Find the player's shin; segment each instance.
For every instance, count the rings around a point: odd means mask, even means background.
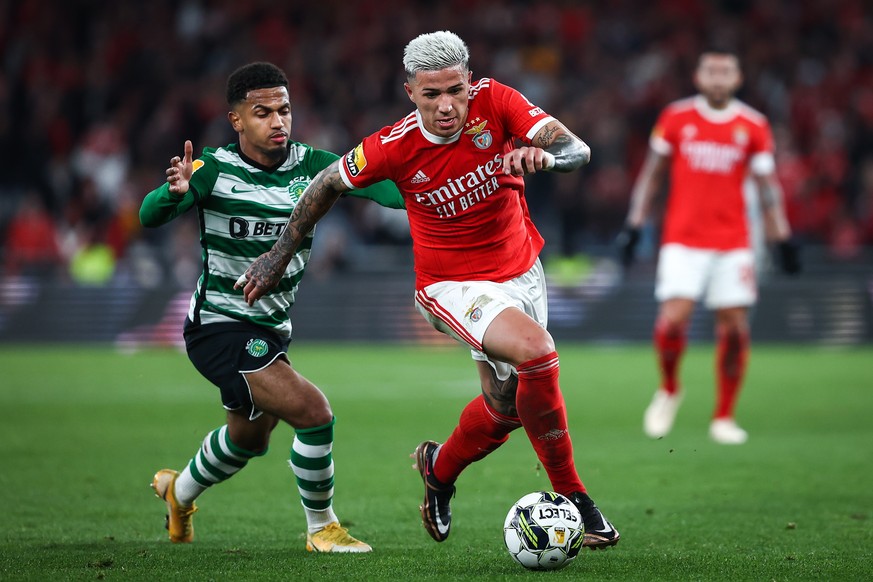
[[[670,395],[675,394],[679,391],[678,376],[678,370],[681,359],[687,345],[687,333],[684,325],[672,324],[660,318],[656,323],[653,340],[657,356],[662,379],[661,388]]]
[[[484,397],[480,394],[467,405],[460,416],[459,422],[451,435],[442,446],[434,466],[434,474],[439,481],[445,484],[452,484],[464,469],[470,464],[483,458],[495,450],[507,440],[510,432],[522,425],[519,419],[503,415],[492,409],[485,401]]]
[[[714,418],[732,418],[734,414],[734,409],[745,374],[750,344],[749,332],[729,330],[729,331],[719,330],[717,340],[716,367],[718,382],[718,391]]]
[[[565,402],[558,383],[559,373],[559,360],[556,351],[547,355],[521,364],[517,366],[519,380],[516,401],[519,416],[539,459],[548,475],[554,490],[565,495],[585,489],[576,471],[573,455],[572,443],[569,435]]]
[[[227,424],[207,434],[198,453],[192,458],[186,467],[178,476],[175,483],[175,494],[178,501],[181,505],[188,506],[206,489],[215,484],[225,481],[241,470],[251,458],[265,454],[267,452],[255,453],[238,447],[230,440]]]
[[[313,533],[338,520],[332,508],[332,501],[334,489],[334,466],[332,458],[333,430],[334,420],[325,425],[306,429],[296,429],[289,464],[295,475],[298,489],[305,512],[309,531]]]

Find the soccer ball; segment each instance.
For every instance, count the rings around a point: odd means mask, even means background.
[[[552,492],[541,491],[527,494],[513,504],[506,517],[504,524],[504,541],[511,557],[527,569],[542,570],[562,568],[574,560],[582,547],[584,530],[581,515],[575,505],[565,496]]]

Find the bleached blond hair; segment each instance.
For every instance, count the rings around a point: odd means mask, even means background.
[[[439,31],[419,35],[408,43],[404,50],[403,63],[408,80],[413,80],[419,71],[435,71],[460,65],[464,70],[468,70],[469,54],[468,47],[460,37],[449,31]]]

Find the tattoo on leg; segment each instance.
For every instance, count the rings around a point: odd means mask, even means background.
[[[516,395],[518,384],[518,378],[516,374],[510,374],[509,378],[502,381],[498,379],[495,371],[492,367],[490,370],[490,384],[487,388],[483,385],[483,395],[487,404],[502,415],[518,418],[518,413],[516,407]]]

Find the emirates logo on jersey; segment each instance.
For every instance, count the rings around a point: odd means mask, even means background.
[[[447,180],[445,184],[431,191],[414,192],[415,202],[424,206],[434,208],[439,218],[449,218],[460,214],[488,197],[499,189],[499,183],[496,175],[502,171],[502,158],[498,152],[490,161],[479,165],[473,170],[461,176]]]
[[[742,148],[734,144],[729,144],[710,141],[686,141],[681,143],[680,150],[681,154],[687,161],[690,170],[716,174],[730,174],[738,164],[744,161],[745,155]]]
[[[468,123],[465,125],[471,128],[465,131],[465,135],[472,135],[474,145],[480,149],[487,149],[493,142],[493,138],[490,131],[485,129],[488,120],[483,120],[479,124],[480,118],[478,117]]]

